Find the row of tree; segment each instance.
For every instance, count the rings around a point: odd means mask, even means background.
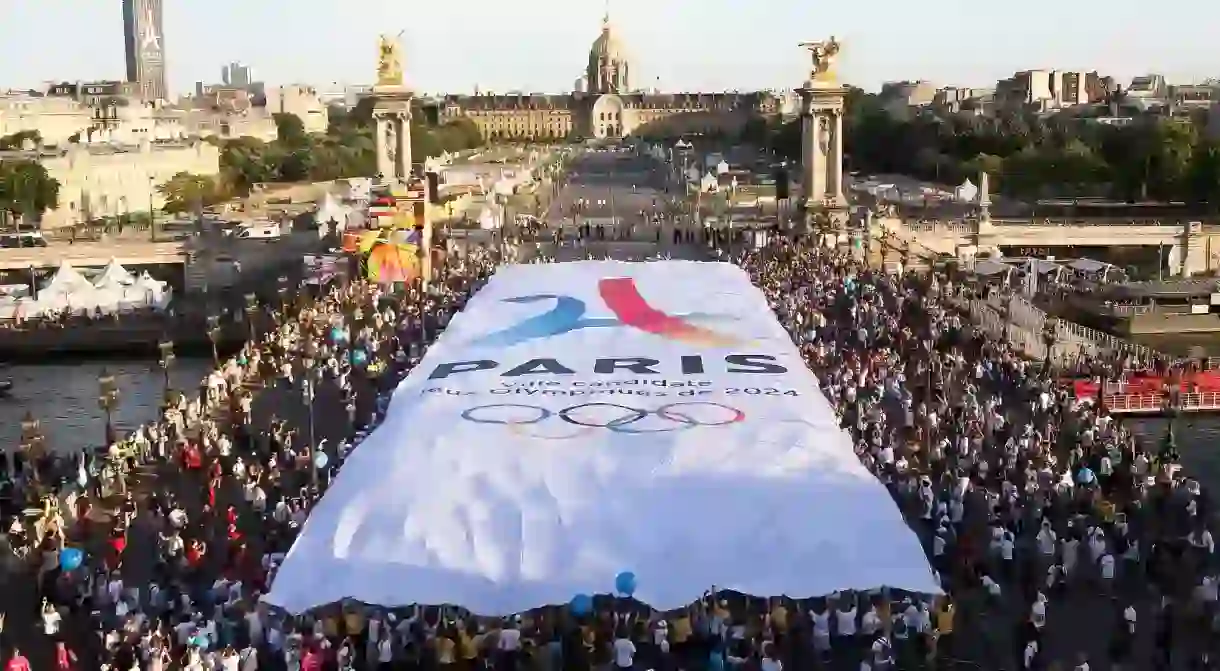
[[[210,139],[221,147],[221,173],[218,178],[213,178],[181,173],[159,188],[167,200],[166,210],[173,212],[190,211],[246,193],[255,183],[270,182],[325,181],[349,177],[372,176],[376,174],[375,125],[372,120],[372,99],[364,99],[353,109],[331,108],[328,131],[320,134],[307,133],[299,117],[288,114],[274,114],[278,136],[270,143],[247,137],[226,140]],[[481,146],[482,137],[472,121],[461,119],[440,124],[427,122],[425,114],[413,114],[411,126],[411,146],[413,160],[418,161],[443,154]]]
[[[1148,200],[1175,201],[1211,208],[1220,205],[1220,141],[1207,132],[1204,119],[1142,115],[1120,124],[1109,124],[1064,113],[1051,115],[1017,112],[986,116],[969,113],[940,113],[930,110],[914,112],[889,110],[877,96],[853,90],[848,97],[844,140],[849,168],[875,174],[896,173],[944,183],[958,183],[985,170],[991,175],[993,188],[1023,198],[1103,196],[1128,201]],[[800,156],[800,119],[770,130],[769,140],[777,151],[796,161]]]

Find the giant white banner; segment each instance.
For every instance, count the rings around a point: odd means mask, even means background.
[[[750,594],[804,597],[884,585],[922,592],[939,591],[916,536],[908,529],[884,487],[863,468],[795,347],[743,270],[725,263],[588,261],[505,267],[478,293],[394,394],[386,421],[358,447],[310,518],[275,579],[268,601],[294,612],[346,598],[382,605],[457,604],[489,616],[569,601],[576,594],[612,593],[616,574],[627,570],[637,575],[637,598],[663,610],[689,604],[714,585]]]

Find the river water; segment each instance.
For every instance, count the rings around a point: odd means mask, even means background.
[[[103,444],[105,437],[105,414],[98,406],[98,377],[104,369],[115,378],[121,397],[113,418],[115,426],[123,430],[130,430],[142,423],[155,419],[164,391],[164,376],[156,360],[105,359],[101,360],[72,360],[45,365],[13,366],[0,371],[0,376],[9,376],[14,387],[8,398],[0,398],[0,445],[10,451],[20,443],[21,422],[27,412],[40,422],[40,430],[45,437],[49,448],[58,451],[72,451]],[[170,369],[171,384],[175,389],[193,393],[212,365],[209,359],[176,358]]]

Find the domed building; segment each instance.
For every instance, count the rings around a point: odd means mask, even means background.
[[[630,91],[629,80],[630,69],[625,50],[613,31],[608,14],[603,20],[602,32],[590,49],[586,78],[589,92],[621,94]]]
[[[778,96],[770,92],[661,93],[633,88],[633,68],[627,51],[607,16],[603,20],[601,31],[589,50],[583,85],[566,94],[523,93],[459,95],[447,95],[424,103],[438,106],[441,121],[464,117],[470,119],[488,140],[550,140],[589,138],[610,139],[628,137],[669,138],[687,135],[731,135],[739,132],[750,119],[778,114],[780,105]]]

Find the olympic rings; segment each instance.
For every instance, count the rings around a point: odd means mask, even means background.
[[[681,431],[699,427],[718,427],[736,423],[745,420],[745,413],[740,409],[719,403],[706,401],[668,403],[651,410],[607,402],[590,402],[567,407],[557,411],[534,405],[511,403],[490,404],[468,408],[461,413],[462,418],[473,423],[503,425],[512,428],[538,424],[555,416],[567,423],[586,429],[603,428],[620,434],[642,434]],[[706,419],[690,413],[698,408],[709,408],[728,412],[727,419]],[[644,420],[650,416],[671,423],[657,427],[632,428],[631,425]],[[587,413],[594,409],[609,409],[617,411],[610,419],[597,419]],[[586,434],[583,430],[569,436],[535,436],[543,438],[560,439],[574,438]],[[525,410],[529,416],[515,417],[497,411]]]

